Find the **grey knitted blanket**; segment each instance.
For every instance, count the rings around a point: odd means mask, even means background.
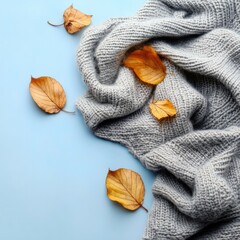
[[[100,26],[88,28],[82,40],[78,52],[78,62],[88,89],[87,94],[78,101],[77,105],[82,113],[87,124],[97,136],[119,142],[127,147],[142,163],[145,167],[158,173],[153,188],[154,200],[143,239],[155,239],[228,240],[240,239],[240,159],[239,155],[240,137],[240,0],[149,0],[145,5],[134,17],[127,18],[111,19]],[[141,83],[136,77],[133,72],[122,65],[122,60],[128,50],[143,43],[154,47],[163,58],[168,72],[164,82],[158,85],[155,90],[156,99],[170,99],[177,108],[177,117],[159,123],[150,114],[148,105],[153,88]]]

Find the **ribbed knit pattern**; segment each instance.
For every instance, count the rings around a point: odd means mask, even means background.
[[[133,17],[127,18],[111,19],[102,25],[89,28],[84,35],[78,51],[78,62],[88,89],[88,93],[77,101],[77,105],[82,113],[87,124],[99,137],[119,142],[127,147],[142,163],[145,167],[158,173],[153,188],[154,200],[143,239],[148,240],[174,239],[179,240],[240,240],[240,234],[240,112],[240,0],[149,0],[141,10]],[[123,67],[122,62],[127,50],[144,44],[153,46],[162,57],[167,68],[167,75],[164,81],[155,88],[150,87],[140,82],[131,70]],[[157,100],[170,99],[177,109],[177,117],[158,122],[150,113],[148,105],[153,91]]]

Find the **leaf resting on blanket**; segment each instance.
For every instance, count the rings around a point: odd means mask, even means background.
[[[137,173],[131,170],[130,170],[122,168],[115,171],[113,171],[109,170],[106,180],[106,182],[107,194],[110,200],[115,201],[119,203],[125,208],[132,211],[137,209],[141,206],[145,211],[149,211],[142,205],[144,199],[145,191],[144,183],[143,182],[141,176]]]
[[[162,82],[164,79],[166,75],[166,68],[163,62],[162,62],[154,48],[150,46],[144,46],[143,49],[133,51],[125,60],[123,63],[125,66],[133,70],[140,80],[144,82],[152,85],[156,85]]]
[[[58,81],[57,81],[53,78],[46,76],[45,76],[38,78],[33,78],[32,76],[31,81],[29,87],[30,93],[33,99],[38,106],[44,111],[48,113],[57,113],[61,110],[66,111],[62,109],[65,106],[66,102],[66,96],[63,88]]]
[[[172,101],[166,100],[158,101],[154,100],[149,106],[150,110],[152,114],[157,120],[161,120],[169,117],[173,117],[175,116],[177,112],[175,107],[174,106],[171,102]]]
[[[73,7],[73,5],[72,5],[66,9],[63,15],[64,21],[64,23],[56,25],[49,22],[48,23],[53,26],[60,26],[64,24],[64,26],[67,32],[71,34],[73,34],[79,31],[83,28],[91,24],[91,21],[92,15],[88,15],[81,12]]]

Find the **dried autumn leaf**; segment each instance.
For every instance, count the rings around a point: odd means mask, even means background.
[[[169,117],[173,117],[175,116],[177,112],[175,107],[174,106],[171,102],[172,101],[167,100],[163,100],[161,101],[154,101],[149,105],[150,109],[150,110],[152,114],[157,120],[161,120]]]
[[[125,66],[133,70],[140,80],[144,82],[152,85],[156,85],[162,82],[164,79],[166,75],[166,68],[164,64],[161,60],[154,48],[150,46],[144,46],[143,49],[134,51],[127,57],[123,63]]]
[[[39,78],[33,78],[32,76],[31,81],[29,87],[30,92],[33,99],[38,106],[44,111],[48,113],[57,113],[61,110],[62,110],[65,105],[66,101],[66,98],[64,90],[60,83],[51,77],[44,76]]]
[[[56,25],[49,22],[48,23],[53,26],[60,26],[64,24],[64,26],[65,28],[68,33],[73,34],[79,31],[83,28],[91,24],[91,21],[92,15],[89,15],[85,14],[78,10],[73,7],[73,5],[72,5],[66,9],[63,15],[64,21],[64,23]]]
[[[64,13],[63,18],[64,16],[64,25],[66,30],[71,34],[75,33],[79,31],[86,26],[90,25],[91,21],[92,15],[88,15],[81,12],[73,7],[73,5],[71,5]]]
[[[115,171],[113,171],[109,170],[106,180],[106,182],[107,194],[110,200],[115,201],[119,203],[125,208],[132,211],[137,209],[141,207],[147,211],[148,211],[142,204],[144,199],[145,191],[144,183],[143,182],[141,176],[137,173],[131,170],[130,170],[122,168]]]

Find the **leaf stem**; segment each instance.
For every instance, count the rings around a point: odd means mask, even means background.
[[[155,100],[153,99],[155,99],[156,87],[155,87],[152,92],[151,97],[151,101],[153,104]]]
[[[141,204],[141,208],[143,208],[148,214],[148,209],[146,208],[142,205]]]
[[[63,112],[71,114],[75,114],[75,111],[69,111],[62,109],[61,109]]]
[[[55,27],[61,26],[65,23],[57,24],[52,24],[51,22],[47,21],[48,24]]]

